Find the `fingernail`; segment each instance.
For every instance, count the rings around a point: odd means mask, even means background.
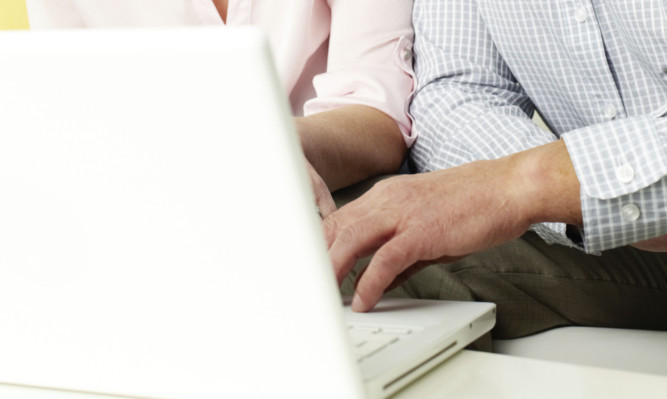
[[[365,307],[363,302],[360,296],[356,293],[355,292],[351,305],[351,309],[356,312],[361,312],[365,311]]]

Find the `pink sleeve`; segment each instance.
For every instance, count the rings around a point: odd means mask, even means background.
[[[412,68],[412,47],[414,34],[411,19],[413,0],[328,0],[331,10],[331,27],[327,71],[315,77],[313,81],[317,96],[306,103],[304,109],[306,115],[324,111],[344,105],[357,104],[367,105],[383,111],[396,121],[403,134],[408,147],[412,144],[415,138],[411,131],[412,124],[407,112],[410,99],[415,86],[414,75]]]

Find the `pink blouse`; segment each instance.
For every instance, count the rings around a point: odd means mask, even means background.
[[[409,147],[414,140],[407,108],[413,90],[412,53],[413,31],[411,20],[413,0],[229,0],[227,22],[229,26],[250,24],[260,26],[269,38],[279,74],[287,92],[295,115],[307,115],[350,104],[368,105],[384,112],[396,120]],[[212,1],[207,0],[27,0],[30,29],[97,27],[223,25],[222,21]]]

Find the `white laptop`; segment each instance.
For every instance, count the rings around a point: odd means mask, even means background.
[[[494,304],[401,300],[385,300],[370,314],[356,314],[343,307],[326,251],[288,106],[275,74],[265,39],[254,29],[203,28],[174,30],[94,30],[0,33],[0,316],[0,382],[7,383],[147,398],[326,398],[382,397],[390,395],[490,329],[496,320]],[[362,333],[351,338],[351,323]]]

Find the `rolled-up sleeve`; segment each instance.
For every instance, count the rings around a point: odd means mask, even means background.
[[[313,82],[317,96],[305,103],[304,112],[307,115],[328,110],[345,105],[366,105],[380,110],[395,120],[403,134],[407,146],[411,145],[416,137],[411,133],[412,125],[407,109],[415,84],[412,63],[412,49],[414,33],[411,20],[413,2],[404,0],[367,0],[361,1],[339,0],[330,0],[331,14],[331,28],[327,68],[326,72],[315,77]]]

